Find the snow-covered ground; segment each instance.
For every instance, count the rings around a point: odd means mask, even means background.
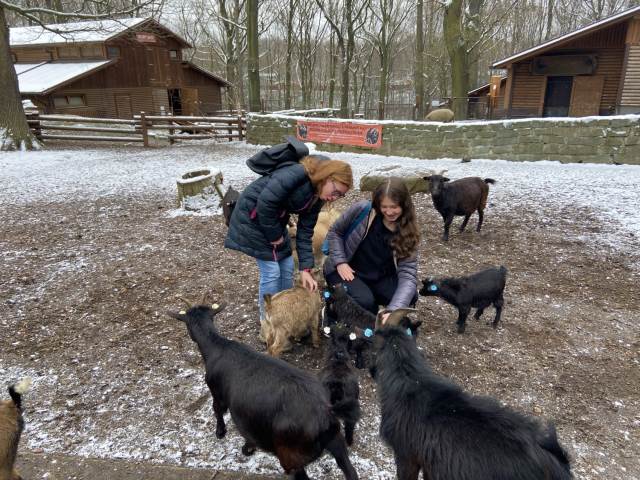
[[[370,154],[334,153],[328,155],[350,162],[354,170],[357,185],[361,176],[375,169],[398,165],[403,172],[426,172],[447,169],[451,179],[474,175],[496,179],[498,183],[491,188],[490,207],[495,211],[537,207],[548,219],[562,214],[564,207],[583,209],[585,215],[595,215],[606,227],[595,233],[584,233],[584,240],[594,246],[609,245],[621,253],[636,254],[640,240],[640,166],[588,164],[562,164],[558,162],[512,162],[504,160],[475,160],[462,164],[459,159],[428,160]],[[194,148],[188,145],[162,149],[100,149],[23,152],[11,152],[0,155],[1,201],[22,204],[38,201],[58,202],[73,199],[92,199],[103,196],[118,195],[174,194],[177,177],[188,170],[204,167],[223,171],[226,184],[243,188],[256,176],[245,165],[245,160],[262,148],[240,142],[211,145],[210,149]],[[185,213],[174,210],[173,215]]]
[[[164,405],[154,401],[167,386],[166,379],[149,375],[139,379],[124,370],[101,393],[106,404],[111,392],[128,391],[135,385],[135,394],[128,394],[117,401],[117,408],[107,411],[81,403],[78,385],[60,385],[61,380],[74,378],[77,369],[92,370],[96,379],[109,368],[111,358],[99,359],[96,365],[50,365],[46,375],[39,375],[35,367],[2,365],[0,356],[0,374],[2,378],[17,378],[29,373],[35,377],[34,389],[64,392],[63,404],[48,412],[44,409],[31,416],[26,437],[26,448],[91,456],[159,461],[197,467],[237,470],[245,472],[276,474],[281,471],[273,457],[262,453],[245,460],[239,453],[242,442],[230,421],[227,442],[216,442],[212,435],[210,408],[198,409],[191,418],[166,419],[162,417]],[[640,236],[640,213],[639,206],[640,166],[628,166],[475,160],[462,164],[459,159],[426,160],[365,154],[336,153],[329,156],[351,162],[358,185],[361,175],[377,169],[399,166],[394,172],[426,173],[446,169],[452,179],[473,175],[497,180],[490,193],[490,216],[499,216],[501,212],[537,209],[540,213],[541,225],[531,227],[544,228],[544,219],[580,212],[588,218],[596,218],[602,228],[582,232],[581,240],[596,251],[605,245],[638,269],[638,240]],[[78,208],[83,208],[83,202],[105,197],[157,196],[165,199],[175,195],[177,178],[186,171],[206,167],[224,172],[225,184],[241,189],[256,177],[245,165],[245,160],[262,147],[236,143],[183,145],[163,149],[123,148],[99,148],[0,153],[0,201],[5,205],[45,205],[61,202],[77,202]],[[367,446],[369,457],[350,455],[356,469],[370,479],[392,479],[395,471],[392,456],[377,437],[377,415],[371,414],[369,425],[357,430],[358,442]],[[76,409],[84,424],[77,435],[82,441],[75,446],[51,429],[51,423],[65,422],[63,417]],[[178,365],[176,377],[192,384],[192,392],[182,392],[190,401],[202,395],[201,366],[185,367]],[[308,470],[312,478],[325,478],[336,469],[332,459],[324,457]],[[577,455],[594,455],[589,439],[578,439],[570,445]],[[127,424],[128,416],[145,417],[149,424]],[[159,344],[158,356],[176,353]],[[177,209],[160,215],[176,216],[190,213]],[[0,259],[7,261],[13,252],[0,252]],[[523,219],[537,217],[523,214]],[[579,449],[584,441],[584,453]]]

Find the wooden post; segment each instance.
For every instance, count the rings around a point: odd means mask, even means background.
[[[241,142],[244,138],[243,131],[243,123],[241,115],[238,115],[238,125],[239,139]]]
[[[230,122],[228,122],[228,128],[227,126],[228,134],[228,141],[233,141],[232,128],[232,123]]]
[[[148,131],[147,126],[147,122],[144,111],[141,111],[140,114],[141,129],[144,147],[149,147]]]

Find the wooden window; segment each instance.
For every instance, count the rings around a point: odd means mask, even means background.
[[[97,57],[102,57],[102,48],[98,45],[89,45],[85,46],[81,46],[81,56],[84,57],[94,58]]]
[[[108,46],[107,49],[107,54],[108,58],[115,58],[120,56],[120,47],[114,46]]]
[[[178,50],[169,50],[169,56],[171,60],[179,60]]]
[[[54,105],[57,108],[68,108],[81,107],[86,106],[86,97],[83,95],[78,94],[74,95],[55,96],[53,99]]]
[[[79,47],[71,46],[67,47],[58,47],[57,49],[58,53],[58,57],[62,59],[67,58],[76,58],[80,57],[80,51]]]

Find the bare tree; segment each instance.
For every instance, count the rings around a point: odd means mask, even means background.
[[[261,111],[260,82],[259,54],[258,11],[258,0],[247,0],[247,13],[246,17],[247,33],[247,69],[249,85],[249,110],[254,112]]]

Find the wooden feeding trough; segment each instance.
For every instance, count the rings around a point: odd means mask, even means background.
[[[221,172],[216,173],[214,176],[209,169],[197,169],[185,173],[177,181],[177,201],[179,206],[182,205],[184,198],[201,194],[208,187],[213,186],[221,199],[223,196],[219,186],[219,185],[223,183],[223,176]]]

